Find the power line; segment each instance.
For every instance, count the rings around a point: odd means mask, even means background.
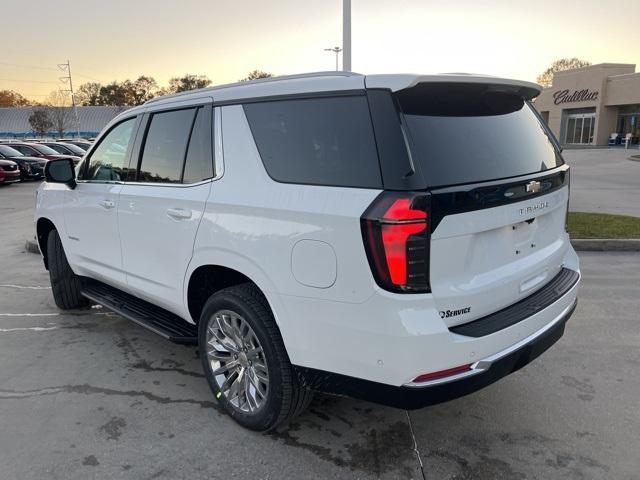
[[[0,78],[0,81],[22,82],[29,83],[53,84],[57,84],[57,82],[47,81],[28,80],[20,79],[4,78]]]
[[[14,64],[12,63],[0,62],[0,65],[13,66],[13,67],[24,68],[38,69],[47,70],[56,70],[55,68],[49,67],[36,66],[28,65]]]
[[[96,79],[96,78],[81,74],[76,72],[75,75],[78,76],[91,80],[101,83],[102,83],[102,80]]]

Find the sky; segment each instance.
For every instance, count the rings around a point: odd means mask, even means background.
[[[335,56],[323,49],[342,45],[342,0],[172,0],[31,0],[0,0],[2,19],[0,57],[0,90],[12,89],[33,100],[44,100],[48,93],[61,87],[57,65],[70,60],[75,87],[88,81],[109,82],[150,74],[163,86],[172,77],[188,73],[207,75],[216,84],[236,81],[255,68],[277,74],[287,74],[335,69]],[[424,73],[463,72],[489,74],[532,81],[556,59],[575,56],[596,63],[640,63],[640,29],[630,26],[640,14],[639,0],[617,0],[614,7],[598,0],[539,0],[535,2],[516,0],[435,0],[352,0],[352,70],[361,73]]]

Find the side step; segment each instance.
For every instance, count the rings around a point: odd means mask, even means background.
[[[164,309],[107,285],[93,279],[83,278],[81,294],[85,297],[103,306],[153,332],[175,343],[194,345],[198,343],[197,327],[178,316]]]

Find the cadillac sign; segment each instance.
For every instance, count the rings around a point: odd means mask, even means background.
[[[594,92],[587,89],[580,90],[576,90],[571,93],[569,89],[564,90],[556,91],[553,95],[555,106],[564,103],[577,102],[592,101],[596,101],[598,97],[598,91]]]

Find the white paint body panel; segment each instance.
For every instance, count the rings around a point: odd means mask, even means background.
[[[188,315],[184,302],[182,290],[186,269],[191,259],[196,233],[204,212],[205,204],[210,192],[212,182],[208,181],[197,185],[173,186],[158,186],[143,184],[123,184],[118,209],[118,224],[122,249],[122,263],[128,287],[140,297],[157,304],[183,317]]]
[[[122,185],[114,183],[86,182],[79,182],[75,190],[68,189],[65,193],[64,204],[64,213],[66,228],[66,238],[62,241],[70,263],[77,274],[87,276],[119,286],[124,286],[126,282],[125,275],[122,269],[122,262],[120,240],[118,230],[118,209],[119,195]]]
[[[432,291],[439,311],[470,309],[468,313],[444,319],[449,326],[462,324],[500,310],[532,294],[555,276],[561,268],[564,256],[570,246],[569,238],[564,229],[568,188],[564,188],[546,195],[499,207],[446,216],[432,235],[431,248],[431,273]],[[543,203],[549,206],[530,214],[522,214],[519,209]]]

